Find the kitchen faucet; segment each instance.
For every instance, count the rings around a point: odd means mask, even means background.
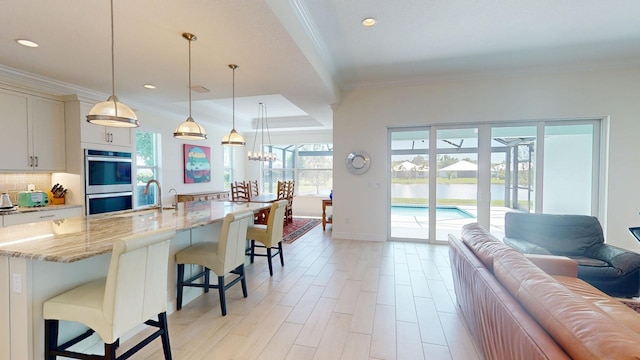
[[[173,201],[171,207],[177,210],[178,206],[177,195],[177,191],[173,188],[171,188],[168,192],[170,195],[173,190],[174,194]]]
[[[162,212],[163,208],[162,203],[162,198],[161,187],[160,182],[154,179],[150,179],[146,184],[146,186],[144,191],[144,195],[148,195],[148,190],[151,183],[155,183],[157,186],[157,201],[159,208],[159,212]]]

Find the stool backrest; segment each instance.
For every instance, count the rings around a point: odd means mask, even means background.
[[[120,239],[114,243],[105,287],[103,315],[113,326],[114,338],[118,338],[125,333],[160,313],[166,311],[167,305],[167,287],[170,240],[175,237],[175,230],[158,230],[137,234]]]
[[[253,221],[253,211],[242,211],[240,212],[230,213],[225,216],[220,234],[218,248],[218,256],[220,261],[223,265],[223,273],[227,273],[244,263],[245,259],[245,255],[247,228]]]
[[[272,204],[267,222],[267,226],[266,230],[269,243],[264,245],[272,246],[268,244],[273,244],[277,243],[281,241],[283,236],[284,219],[287,203],[288,205],[288,200],[278,200]]]

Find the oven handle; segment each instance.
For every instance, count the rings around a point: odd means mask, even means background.
[[[86,161],[98,161],[117,162],[127,162],[131,164],[132,160],[131,158],[113,157],[104,157],[92,156],[88,156]]]
[[[108,193],[94,194],[90,194],[86,195],[88,199],[108,198],[109,197],[128,196],[133,196],[133,192],[128,192]]]

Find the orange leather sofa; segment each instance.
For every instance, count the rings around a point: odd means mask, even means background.
[[[620,301],[605,294],[577,277],[577,263],[569,258],[543,255],[526,256],[495,238],[477,224],[464,225],[461,240],[449,234],[451,265],[457,302],[477,346],[487,359],[640,359],[640,315]]]

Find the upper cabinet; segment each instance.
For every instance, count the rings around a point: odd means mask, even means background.
[[[94,104],[84,103],[81,103],[82,114],[80,120],[81,124],[81,141],[87,143],[131,147],[133,143],[132,140],[132,133],[131,128],[121,128],[100,126],[92,124],[86,121],[86,116]]]
[[[27,94],[0,89],[0,125],[4,130],[4,138],[0,145],[1,171],[64,171],[66,166],[65,153],[65,130],[64,107],[63,102]]]

